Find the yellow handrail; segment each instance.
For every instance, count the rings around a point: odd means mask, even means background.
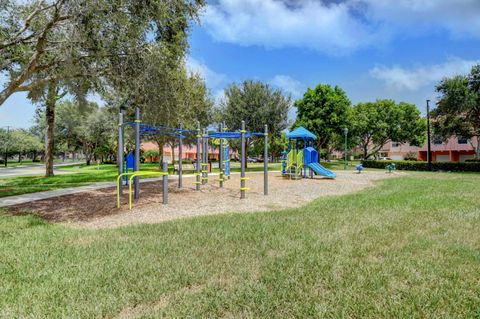
[[[134,173],[130,173],[129,182],[128,180],[129,188],[129,209],[132,209],[132,182],[133,178],[139,176],[155,175],[164,176],[169,174],[166,172],[132,172]],[[118,175],[117,180],[117,208],[120,208],[120,187],[119,182],[122,176],[126,175],[128,173],[123,173]]]

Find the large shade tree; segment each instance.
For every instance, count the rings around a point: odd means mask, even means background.
[[[264,124],[268,125],[269,135],[271,140],[279,138],[281,134],[288,126],[288,112],[291,106],[291,100],[290,96],[286,96],[282,91],[262,82],[248,80],[238,84],[234,83],[228,86],[225,90],[225,95],[220,104],[220,107],[216,115],[216,122],[224,122],[230,131],[240,130],[241,126],[241,121],[244,120],[248,131],[255,132],[264,132]],[[247,144],[246,151],[248,155],[248,148],[256,141],[250,140]],[[232,147],[237,148],[239,143],[232,142]],[[262,140],[256,144],[262,145]]]
[[[436,91],[440,94],[436,109],[432,111],[432,116],[436,119],[433,121],[434,133],[438,136],[442,137],[445,139],[453,135],[469,139],[471,144],[475,149],[476,158],[480,157],[480,65],[475,65],[471,70],[470,75],[460,75],[450,78],[445,78],[437,85]]]
[[[316,144],[319,149],[326,148],[328,155],[336,145],[343,133],[343,129],[350,126],[350,115],[351,103],[345,92],[338,86],[332,87],[326,84],[319,84],[313,89],[309,89],[304,93],[303,98],[296,101],[294,105],[297,107],[297,118],[294,127],[303,126],[317,136]]]
[[[140,1],[136,0],[113,1],[109,0],[48,0],[14,1],[0,1],[0,71],[8,76],[6,82],[0,93],[0,105],[15,92],[28,91],[33,99],[46,104],[47,147],[47,163],[46,176],[53,175],[54,129],[55,102],[66,92],[73,93],[80,102],[85,101],[85,97],[89,90],[94,89],[101,91],[106,85],[120,86],[132,80],[127,72],[130,61],[135,61],[147,53],[147,48],[150,43],[157,43],[173,52],[183,53],[186,47],[186,33],[190,19],[196,18],[198,11],[203,4],[203,0]]]
[[[198,123],[203,126],[207,126],[210,122],[213,105],[213,101],[203,79],[199,74],[189,72],[186,68],[184,57],[177,54],[173,54],[164,48],[154,45],[149,48],[149,53],[143,59],[131,62],[136,64],[138,69],[132,77],[133,81],[113,88],[109,93],[109,105],[126,105],[127,117],[132,118],[133,114],[133,108],[128,106],[135,106],[141,109],[142,122],[154,126],[165,126],[171,128],[177,128],[181,126],[186,129],[195,129]],[[163,160],[163,147],[168,144],[173,147],[178,140],[170,134],[159,134],[149,138],[158,145],[160,164]],[[187,135],[186,143],[193,143],[192,135]],[[172,133],[166,131],[163,133]]]
[[[426,120],[422,117],[420,112],[415,105],[406,103],[396,103],[392,100],[378,100],[374,102],[360,103],[354,106],[352,117],[352,135],[357,139],[363,155],[364,160],[378,153],[387,142],[394,141],[404,143],[409,143],[415,146],[420,146],[425,142]]]
[[[241,126],[241,121],[244,120],[249,131],[262,132],[266,123],[272,136],[278,134],[288,127],[288,112],[291,106],[291,98],[285,95],[280,89],[276,89],[269,85],[258,81],[247,80],[239,84],[235,83],[228,86],[225,90],[225,95],[220,104],[219,116],[218,119],[224,121],[227,127],[231,130],[239,130]]]

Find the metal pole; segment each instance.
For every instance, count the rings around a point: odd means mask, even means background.
[[[206,162],[205,169],[206,173],[204,174],[206,175],[205,178],[206,183],[208,183],[208,177],[210,169],[209,160],[209,146],[208,135],[208,131],[209,130],[205,129],[205,146],[206,150],[205,155],[205,164]]]
[[[243,119],[241,122],[241,172],[241,176],[240,180],[241,182],[241,186],[240,190],[241,190],[240,194],[241,194],[240,198],[243,199],[245,198],[245,147],[245,122]]]
[[[426,101],[427,105],[427,156],[428,166],[428,170],[431,170],[432,168],[431,149],[431,141],[430,124],[429,105],[430,100],[427,99]]]
[[[264,127],[264,195],[268,195],[268,127],[266,124]]]
[[[223,180],[224,176],[223,167],[223,138],[220,138],[219,151],[219,184],[220,188],[223,188]],[[223,131],[223,126],[221,123],[219,126],[219,131],[222,135]]]
[[[348,159],[347,158],[348,154],[347,145],[348,128],[344,128],[345,141],[344,160],[344,170],[348,169],[347,168],[347,163]]]
[[[134,172],[138,172],[140,168],[140,114],[140,110],[137,106],[135,109],[135,155],[134,168]],[[134,198],[137,199],[139,198],[140,187],[139,186],[139,179],[138,177],[134,177]]]
[[[7,132],[5,144],[5,157],[4,166],[7,167],[8,157],[8,150],[9,134],[10,136],[9,130],[10,126],[7,126]]]
[[[230,166],[230,146],[229,149],[226,155],[227,156],[226,159],[224,155],[224,160],[228,160],[229,161],[228,163]],[[227,127],[225,123],[225,122],[224,120],[222,124],[223,130],[223,132],[226,132],[227,131]],[[230,179],[230,174],[231,170],[229,167],[228,179]],[[224,142],[227,143],[227,141],[225,138]]]
[[[205,161],[206,155],[205,157],[206,153],[205,134],[205,129],[203,129],[202,132],[202,185],[206,184],[206,178],[205,174],[206,170],[206,159]]]
[[[183,183],[182,179],[183,175],[183,169],[182,165],[183,159],[182,157],[183,141],[182,135],[183,125],[180,125],[180,129],[179,148],[179,173],[178,188],[182,188],[183,187]],[[173,151],[174,153],[174,150]]]
[[[164,161],[162,164],[162,166],[163,172],[167,173],[166,175],[163,175],[163,191],[162,189],[163,195],[163,204],[168,204],[168,168],[168,163]]]
[[[201,132],[200,128],[200,124],[198,124],[197,133],[197,156],[196,160],[197,166],[196,183],[195,181],[196,186],[196,190],[199,191],[200,189],[200,184],[201,182],[200,177],[201,171],[200,152],[201,136],[200,132]]]
[[[123,172],[124,153],[123,140],[123,113],[121,112],[119,113],[118,122],[118,146],[117,159],[118,173],[120,176]],[[121,195],[122,193],[123,184],[121,180],[120,179],[119,191]]]

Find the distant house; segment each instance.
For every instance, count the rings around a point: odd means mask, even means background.
[[[454,162],[464,162],[466,159],[473,158],[475,154],[475,148],[477,145],[478,141],[472,141],[472,144],[468,139],[453,136],[444,141],[437,139],[431,139],[431,151],[432,161],[441,162],[453,161]],[[388,157],[394,160],[403,160],[408,153],[415,153],[418,160],[427,161],[427,143],[421,147],[410,146],[408,143],[388,142],[379,153],[379,157]]]

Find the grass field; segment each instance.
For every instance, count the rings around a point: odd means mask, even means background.
[[[404,177],[385,180],[359,193],[338,197],[323,197],[302,208],[264,213],[222,215],[180,220],[153,225],[142,225],[106,230],[74,230],[61,225],[47,224],[33,216],[15,217],[0,216],[0,317],[70,318],[115,317],[125,318],[182,317],[210,318],[217,317],[242,318],[343,317],[400,318],[407,317],[478,318],[480,314],[480,198],[478,194],[479,174],[409,173]]]

